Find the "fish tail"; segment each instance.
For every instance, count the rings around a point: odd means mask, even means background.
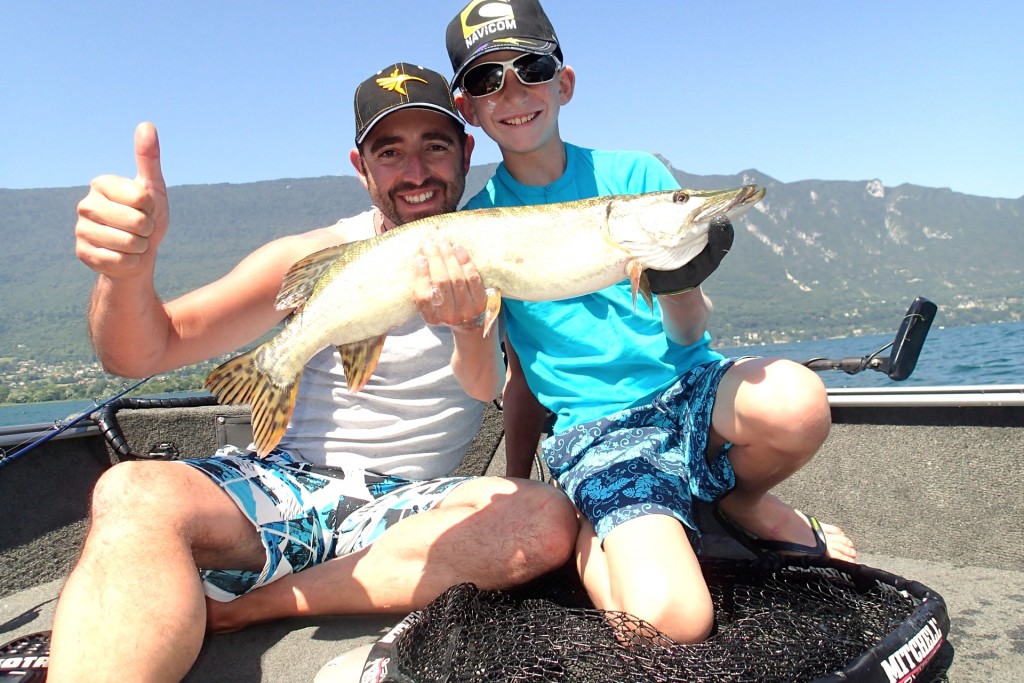
[[[210,391],[220,404],[247,404],[251,407],[253,435],[259,457],[264,457],[280,442],[290,419],[294,406],[301,373],[284,386],[278,386],[267,373],[260,368],[257,361],[258,348],[226,361],[213,370],[204,381],[204,388]]]

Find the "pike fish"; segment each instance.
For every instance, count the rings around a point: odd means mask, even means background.
[[[489,292],[483,332],[487,335],[499,312],[501,296],[528,301],[560,300],[591,293],[630,278],[635,304],[639,292],[651,306],[651,296],[644,269],[673,270],[686,264],[706,246],[710,220],[722,214],[734,220],[765,195],[764,188],[749,185],[734,189],[713,191],[677,190],[626,196],[607,196],[555,204],[453,212],[411,222],[376,237],[319,251],[295,263],[286,275],[275,302],[278,309],[294,309],[280,333],[257,348],[229,360],[211,372],[203,385],[222,403],[246,403],[251,406],[254,441],[261,457],[278,445],[290,419],[304,366],[316,353],[333,344],[339,350],[350,392],[359,392],[372,375],[388,332],[418,313],[413,298],[415,256],[426,239],[447,240],[466,249]]]

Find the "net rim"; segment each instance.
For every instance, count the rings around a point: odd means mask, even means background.
[[[875,567],[829,558],[777,558],[767,560],[744,560],[724,558],[702,558],[701,565],[743,571],[805,570],[840,579],[860,590],[875,586],[909,597],[918,603],[909,615],[896,627],[838,671],[813,679],[812,683],[909,683],[931,663],[948,639],[950,624],[946,603],[939,593],[922,583]],[[363,683],[422,683],[390,666],[397,642],[421,619],[429,607],[409,614],[371,646],[359,680]]]

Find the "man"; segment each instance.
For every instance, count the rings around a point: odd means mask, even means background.
[[[501,371],[473,378],[461,389],[448,363],[496,353],[494,339],[484,339],[475,320],[483,308],[482,283],[463,249],[427,243],[415,264],[395,264],[417,269],[416,303],[423,316],[390,333],[374,376],[359,394],[349,394],[334,348],[316,355],[306,367],[291,423],[280,446],[265,459],[235,452],[187,462],[121,462],[102,476],[93,495],[92,522],[83,551],[61,595],[54,622],[49,680],[180,680],[193,664],[207,628],[224,631],[288,615],[404,612],[422,607],[451,584],[470,580],[483,587],[502,587],[525,581],[561,565],[570,555],[578,527],[572,504],[553,487],[527,480],[450,477],[478,426],[483,405],[500,387]],[[93,344],[106,369],[125,376],[144,376],[225,354],[262,336],[289,313],[274,308],[275,295],[290,264],[320,249],[373,236],[415,219],[454,210],[461,197],[472,151],[443,76],[400,62],[365,80],[355,92],[356,144],[349,157],[377,208],[333,226],[276,240],[254,251],[221,279],[164,305],[152,285],[156,254],[170,220],[155,128],[143,123],[135,133],[138,178],[98,177],[78,208],[76,252],[98,275],[89,315]]]

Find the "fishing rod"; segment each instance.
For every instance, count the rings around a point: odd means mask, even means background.
[[[152,375],[138,381],[131,385],[124,388],[113,396],[101,402],[94,400],[93,406],[67,421],[63,420],[55,421],[53,428],[44,435],[13,453],[5,456],[0,448],[0,469],[46,442],[52,439],[78,423],[88,418],[97,411],[116,401],[131,391],[137,388],[154,376]]]

